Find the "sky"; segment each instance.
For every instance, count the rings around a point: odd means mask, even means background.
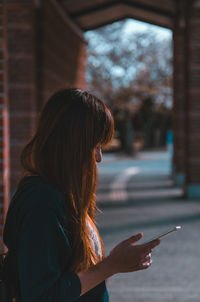
[[[126,40],[130,34],[131,36],[131,33],[135,33],[140,32],[140,33],[148,31],[154,32],[158,39],[162,40],[165,39],[169,40],[172,39],[172,31],[169,29],[154,25],[144,22],[128,18],[130,19],[125,19],[124,31],[124,37]],[[98,35],[96,35],[95,30],[92,30],[85,32],[85,38],[91,40],[92,38],[93,43],[95,43],[99,44],[99,39]],[[101,47],[101,45],[100,44],[98,47],[99,51]],[[102,45],[104,51],[105,48],[105,45]],[[119,23],[123,21],[120,21],[122,20],[118,21],[115,23],[119,22]],[[106,25],[107,28],[110,25]],[[97,42],[96,40],[97,38]]]
[[[129,34],[132,32],[138,32],[145,31],[149,29],[153,30],[154,31],[162,38],[171,38],[172,36],[172,31],[168,29],[158,26],[143,22],[132,19],[127,19],[126,25],[125,29],[127,34]]]
[[[126,23],[125,30],[128,36],[131,32],[141,32],[149,30],[151,30],[158,34],[158,35],[161,39],[166,38],[172,38],[172,31],[169,29],[154,25],[144,22],[133,19],[126,19]],[[87,35],[91,33],[93,31],[89,31],[85,33],[87,38]],[[119,22],[121,22],[120,20]],[[108,24],[107,26],[109,26]]]

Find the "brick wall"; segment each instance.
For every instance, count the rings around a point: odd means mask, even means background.
[[[78,28],[73,25],[63,9],[59,6],[55,0],[41,1],[41,6],[38,12],[37,18],[38,22],[38,39],[37,58],[38,56],[37,65],[38,77],[39,81],[38,85],[39,97],[38,95],[39,104],[38,108],[40,109],[41,104],[55,91],[63,87],[70,86],[82,88],[85,88],[85,67],[86,51],[85,42],[83,38],[82,32],[80,32]]]
[[[20,160],[20,152],[25,143],[32,133],[35,125],[36,113],[36,104],[35,99],[36,95],[35,66],[35,28],[34,1],[14,0],[6,1],[7,21],[6,25],[8,57],[8,91],[10,122],[10,163],[11,175],[10,179],[11,183],[11,194],[15,189],[18,181],[21,175]]]
[[[188,44],[189,59],[188,74],[189,74],[188,81],[189,88],[188,95],[189,100],[188,107],[189,124],[188,125],[188,151],[187,172],[188,176],[187,183],[191,185],[200,185],[200,1],[193,1],[190,12],[189,24],[190,32]]]
[[[9,166],[9,124],[8,105],[7,82],[7,58],[6,37],[5,28],[6,16],[4,4],[2,1],[0,4],[0,253],[3,249],[2,238],[3,225],[5,218],[8,206],[9,200],[9,171],[10,173]]]
[[[17,183],[22,173],[20,165],[20,155],[22,148],[34,131],[38,114],[44,101],[48,98],[51,93],[62,87],[70,86],[84,88],[85,86],[85,68],[86,48],[82,33],[70,20],[59,5],[55,0],[32,1],[16,0],[6,0],[0,3],[0,250],[3,248],[1,235],[3,227],[3,220],[5,216],[9,202],[9,196],[15,191]]]
[[[44,101],[56,90],[67,85],[85,87],[85,43],[81,33],[74,29],[64,12],[55,0],[31,1],[17,0],[8,0],[6,6],[8,18],[6,26],[8,45],[8,73],[9,95],[10,129],[10,140],[11,152],[10,156],[11,174],[11,193],[15,190],[17,182],[21,176],[20,155],[22,148],[34,131],[38,114]]]
[[[191,198],[200,198],[200,137],[199,133],[200,125],[200,51],[200,0],[189,1],[183,0],[181,1],[177,1],[177,13],[174,30],[174,162],[176,179],[184,187],[185,195]]]
[[[173,34],[174,56],[174,97],[173,116],[174,138],[174,164],[175,180],[177,185],[184,186],[186,179],[186,169],[187,147],[187,142],[186,144],[187,136],[187,87],[187,59],[188,54],[187,49],[187,19],[188,19],[186,7],[188,2],[184,0],[182,1],[176,1],[176,17],[175,21]]]

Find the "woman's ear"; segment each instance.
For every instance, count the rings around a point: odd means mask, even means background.
[[[100,146],[97,146],[95,149],[95,157],[97,163],[98,161],[98,163],[102,161],[102,151]]]

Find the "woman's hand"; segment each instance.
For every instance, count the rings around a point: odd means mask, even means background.
[[[160,243],[159,239],[155,240],[150,243],[143,244],[137,245],[132,245],[142,238],[142,232],[123,241],[116,246],[110,253],[108,257],[106,257],[100,262],[96,265],[90,267],[90,269],[86,272],[79,272],[77,275],[79,276],[81,283],[81,295],[88,291],[104,280],[113,275],[117,273],[126,272],[131,272],[148,268],[152,262],[151,257],[151,253],[152,249],[156,247]]]
[[[108,257],[107,258],[107,264],[109,265],[109,269],[111,270],[113,274],[125,272],[131,272],[146,269],[151,266],[152,262],[151,257],[151,253],[154,247],[155,248],[158,244],[159,246],[160,240],[158,239],[153,241],[149,243],[143,244],[133,245],[142,238],[143,234],[139,232],[139,234],[133,236],[121,242],[116,246],[112,249]]]

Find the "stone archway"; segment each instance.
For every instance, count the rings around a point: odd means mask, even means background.
[[[172,29],[174,33],[174,133],[175,140],[174,144],[175,148],[174,159],[174,176],[177,184],[185,188],[185,194],[189,197],[200,198],[200,136],[198,132],[200,127],[200,107],[199,103],[200,89],[200,1],[174,0],[161,1],[157,0],[89,0],[85,1],[75,0],[38,0],[26,2],[22,0],[4,1],[0,4],[0,89],[1,111],[1,147],[0,160],[1,164],[0,191],[1,196],[0,203],[1,213],[0,228],[2,233],[3,223],[9,200],[9,186],[13,192],[21,172],[19,161],[19,155],[22,147],[34,130],[38,112],[47,96],[55,90],[67,85],[85,88],[85,68],[86,50],[83,32],[125,18],[130,17]]]

